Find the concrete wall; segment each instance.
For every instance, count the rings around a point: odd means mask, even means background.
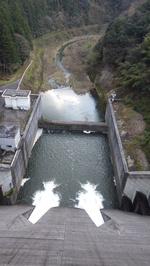
[[[9,136],[7,136],[3,138],[0,138],[0,147],[5,150],[10,151],[15,151],[18,146],[20,139],[20,130],[18,127],[18,129],[15,136],[10,137],[12,136],[7,137]]]
[[[25,162],[28,162],[29,157],[32,149],[32,147],[35,137],[38,127],[38,121],[41,117],[42,112],[41,107],[41,96],[39,96],[36,102],[33,110],[30,117],[23,136],[24,141],[23,144],[24,158]],[[32,94],[31,98],[31,100],[33,96],[34,97]]]
[[[108,128],[107,124],[103,122],[90,122],[72,121],[58,121],[52,120],[54,121],[46,121],[40,120],[39,123],[39,127],[51,130],[58,130],[75,131],[86,131],[103,132],[107,132]]]
[[[30,108],[30,96],[29,94],[27,98],[17,98],[17,106],[18,108],[22,108],[26,110],[29,110]]]
[[[128,174],[128,169],[127,164],[125,159],[122,145],[116,121],[113,110],[112,105],[110,100],[108,100],[105,117],[106,121],[108,125],[108,133],[109,141],[111,152],[114,169],[116,180],[117,188],[119,199],[120,204],[121,204],[122,196],[126,182]]]
[[[13,195],[11,197],[11,203],[14,204],[17,198],[17,197],[20,187],[22,179],[25,173],[26,168],[28,163],[29,157],[31,153],[32,147],[34,141],[38,126],[38,121],[41,117],[41,98],[40,95],[37,99],[32,112],[29,120],[24,133],[20,147],[16,153],[15,154],[14,159],[11,165],[11,169],[12,179],[14,186],[15,187]],[[31,95],[31,99],[36,96]]]
[[[109,141],[111,152],[114,169],[119,199],[120,205],[121,207],[122,199],[124,195],[128,197],[131,201],[133,204],[136,194],[137,190],[138,191],[145,195],[148,201],[150,207],[150,172],[148,171],[139,171],[129,172],[123,150],[122,144],[119,133],[116,121],[114,114],[112,105],[110,100],[108,100],[105,118],[108,125],[108,133]]]
[[[13,185],[12,182],[12,176],[9,166],[8,168],[4,168],[6,169],[2,168],[0,170],[0,185],[2,188],[2,190],[4,194],[10,190]]]
[[[149,199],[150,193],[150,172],[146,172],[146,171],[144,172],[129,172],[129,175],[127,180],[126,185],[124,189],[124,193],[127,197],[131,199],[132,203],[133,203],[135,196],[137,191],[139,191],[144,194],[147,198],[148,199]]]
[[[21,108],[27,110],[31,109],[30,108],[30,94],[29,96],[25,98],[15,97],[16,98],[12,97],[5,97],[5,107],[16,109],[20,109]]]

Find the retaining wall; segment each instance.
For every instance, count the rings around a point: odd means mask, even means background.
[[[113,110],[112,105],[110,100],[108,100],[105,117],[106,121],[108,125],[108,135],[113,164],[117,187],[118,195],[120,204],[121,204],[122,198],[123,193],[126,182],[128,175],[128,169],[124,154],[122,145],[116,121]]]
[[[11,203],[14,204],[17,198],[23,176],[24,176],[25,172],[31,152],[33,144],[38,127],[38,121],[41,117],[41,96],[31,95],[31,100],[36,97],[37,98],[36,103],[35,103],[31,114],[29,120],[22,138],[21,144],[19,149],[15,154],[15,156],[13,161],[11,165],[11,170],[13,183],[15,188],[13,195],[11,197]]]
[[[16,151],[12,162],[11,165],[6,167],[1,165],[0,170],[0,172],[4,174],[9,173],[11,177],[14,189],[14,190],[8,201],[12,204],[14,204],[17,198],[23,176],[24,176],[25,172],[31,152],[33,144],[38,127],[38,121],[41,117],[41,96],[33,95],[31,95],[31,101],[36,101],[33,105],[33,109],[28,122],[20,143],[18,150]]]
[[[127,196],[131,201],[133,204],[137,191],[143,193],[141,194],[145,195],[148,201],[150,207],[150,172],[148,171],[139,171],[129,172],[124,154],[122,144],[119,133],[116,121],[113,110],[113,108],[112,104],[110,100],[108,100],[105,117],[106,121],[108,125],[108,133],[109,141],[114,169],[117,187],[118,194],[119,198],[120,206],[122,205],[122,198],[123,196]]]

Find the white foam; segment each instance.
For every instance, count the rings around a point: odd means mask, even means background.
[[[41,191],[37,191],[34,196],[33,199],[33,205],[36,206],[29,218],[29,221],[33,224],[34,224],[50,209],[54,207],[58,207],[59,206],[60,198],[58,195],[53,192],[54,188],[55,188],[59,185],[57,185],[52,181],[48,181],[50,182],[43,182],[44,188],[46,190]]]
[[[21,184],[21,186],[25,186],[23,185],[29,180],[31,179],[29,178],[23,178]]]
[[[42,134],[43,133],[43,129],[39,128],[38,128],[34,141],[32,148],[33,148],[33,147]]]
[[[104,221],[102,215],[100,211],[103,207],[103,198],[101,194],[96,191],[96,188],[97,186],[88,182],[85,185],[81,184],[81,186],[82,190],[78,192],[77,200],[79,201],[77,205],[74,207],[80,208],[85,210],[97,227],[98,227],[104,223]]]

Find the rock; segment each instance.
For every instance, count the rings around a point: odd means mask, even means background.
[[[117,124],[120,129],[124,124],[124,121],[121,119],[117,121]]]
[[[142,170],[146,171],[149,171],[150,170],[150,166],[143,151],[139,149],[136,149],[137,160],[139,161],[142,169],[140,170],[144,171]]]
[[[130,158],[132,157],[128,156],[127,157],[127,163],[129,168],[133,167],[134,165],[134,160]]]
[[[124,140],[129,140],[129,133],[123,130],[122,132],[121,130],[121,138]]]

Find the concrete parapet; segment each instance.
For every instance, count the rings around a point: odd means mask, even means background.
[[[145,178],[150,180],[150,171],[132,171],[134,172],[129,172],[129,177],[140,178]]]

